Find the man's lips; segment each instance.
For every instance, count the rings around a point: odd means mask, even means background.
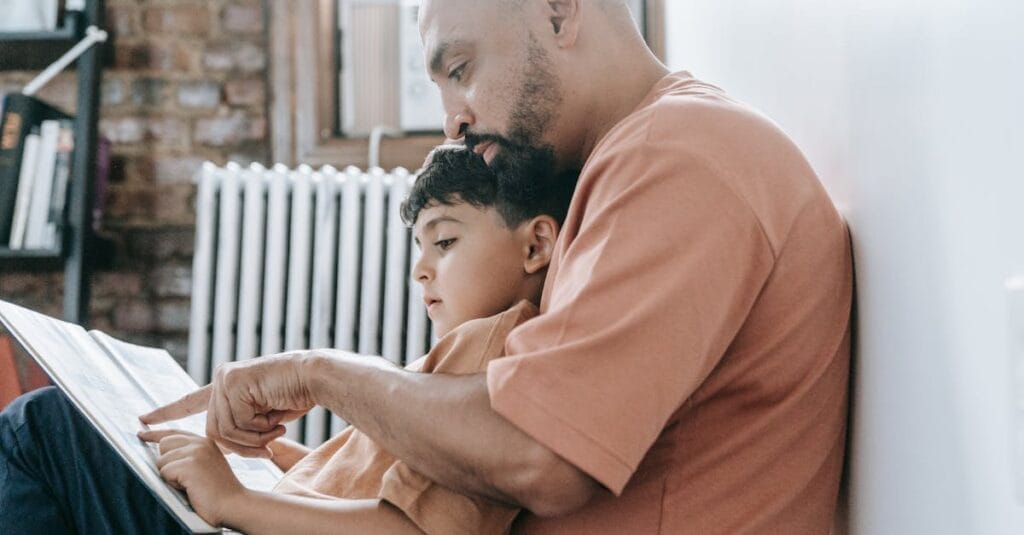
[[[485,141],[476,145],[473,150],[476,154],[481,155],[487,164],[490,164],[496,154],[499,147],[497,143],[492,141]]]

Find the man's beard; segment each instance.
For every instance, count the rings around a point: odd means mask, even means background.
[[[541,140],[556,118],[562,102],[559,80],[553,71],[548,54],[531,34],[528,49],[528,59],[510,116],[510,126],[508,135],[465,133],[465,144],[471,150],[481,143],[492,142],[499,148],[489,167],[497,175],[500,194],[513,201],[525,201],[546,195],[559,179],[556,155],[552,145]]]

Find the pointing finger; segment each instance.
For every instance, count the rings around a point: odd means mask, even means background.
[[[184,396],[180,399],[139,417],[144,424],[156,424],[179,419],[205,411],[208,405],[212,389],[212,384],[203,387]]]

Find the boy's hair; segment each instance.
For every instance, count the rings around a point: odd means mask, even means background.
[[[528,194],[504,192],[496,174],[490,169],[481,156],[459,145],[449,145],[435,148],[417,178],[407,198],[401,205],[401,216],[406,225],[413,226],[422,210],[437,205],[451,205],[464,202],[479,208],[494,207],[509,228],[516,228],[524,222],[540,215],[552,216],[560,225],[564,222],[579,173],[574,172],[550,177],[536,177],[536,180],[546,180],[542,187],[532,188]]]

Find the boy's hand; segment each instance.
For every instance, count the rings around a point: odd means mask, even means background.
[[[218,526],[223,523],[231,503],[243,495],[245,490],[231,470],[222,452],[213,440],[182,431],[172,430],[148,430],[138,432],[139,438],[147,442],[158,443],[160,454],[157,460],[157,466],[163,479],[173,487],[185,491],[194,510],[211,525]]]

